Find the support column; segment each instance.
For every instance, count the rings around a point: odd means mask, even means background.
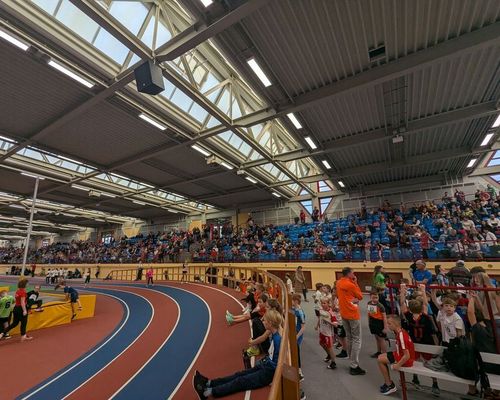
[[[26,267],[27,254],[28,252],[30,238],[32,230],[33,219],[35,208],[36,202],[39,183],[40,178],[36,177],[35,185],[32,203],[30,214],[29,222],[26,239],[24,252],[23,259],[21,274],[21,278],[22,276],[23,278]]]

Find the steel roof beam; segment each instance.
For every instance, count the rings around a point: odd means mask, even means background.
[[[491,101],[461,108],[410,121],[404,131],[398,133],[404,136],[418,132],[427,129],[435,128],[456,122],[488,116],[499,112],[499,102]],[[300,149],[278,155],[274,159],[275,161],[288,162],[306,157],[315,156],[337,152],[348,148],[391,139],[391,137],[386,133],[395,128],[390,126],[369,131],[357,133],[344,137],[323,142],[320,145],[323,149],[315,151],[310,151],[306,149]],[[258,160],[242,164],[242,168],[247,168],[254,167],[265,164],[262,160]]]
[[[193,25],[170,40],[157,51],[156,60],[160,62],[173,60],[199,45],[205,41],[221,32],[250,15],[257,10],[268,4],[271,0],[250,0],[220,18],[211,24],[207,26],[198,22]]]
[[[344,95],[353,91],[370,87],[400,77],[430,64],[458,54],[462,54],[499,43],[500,39],[500,23],[498,22],[485,27],[446,41],[380,66],[367,70],[356,75],[324,86],[292,98],[290,102],[278,105],[274,108],[270,107],[239,118],[234,121],[234,126],[243,127],[250,127],[276,118],[285,116],[287,113],[300,111],[318,104],[335,96]]]

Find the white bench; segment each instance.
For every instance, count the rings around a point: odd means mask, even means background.
[[[425,376],[442,380],[469,385],[473,385],[474,381],[463,379],[454,375],[450,372],[435,371],[425,367],[421,361],[415,361],[412,367],[404,367],[400,368],[400,373],[403,397],[403,400],[407,400],[406,385],[404,373],[409,373],[421,376]],[[437,355],[442,353],[445,348],[441,346],[437,346],[418,344],[414,344],[416,352]],[[483,362],[493,364],[500,364],[500,355],[488,353],[481,353],[481,355]],[[490,385],[492,389],[500,390],[500,375],[488,374]]]

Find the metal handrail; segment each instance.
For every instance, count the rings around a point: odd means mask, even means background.
[[[298,364],[296,352],[291,347],[291,342],[296,346],[295,330],[290,329],[295,325],[294,316],[291,312],[291,296],[287,291],[285,283],[278,277],[262,269],[246,267],[231,267],[227,266],[219,267],[214,266],[218,271],[217,275],[205,273],[208,266],[189,265],[187,274],[182,274],[182,265],[153,268],[153,280],[164,281],[172,281],[203,282],[202,277],[215,279],[216,284],[221,278],[233,283],[231,287],[235,288],[238,281],[254,277],[259,281],[271,283],[274,288],[278,288],[279,299],[284,311],[281,333],[282,337],[278,362],[267,400],[280,400],[285,399],[284,392],[286,388],[286,400],[295,400],[299,399],[298,382]],[[133,281],[137,278],[138,268],[126,269],[113,270],[107,275],[111,280],[126,281]],[[294,379],[285,378],[285,371],[293,370]],[[145,274],[148,268],[143,268],[142,280],[146,279]],[[211,284],[206,279],[204,283]]]

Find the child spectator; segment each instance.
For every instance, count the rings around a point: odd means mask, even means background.
[[[348,358],[346,333],[342,323],[342,318],[340,312],[339,306],[339,302],[334,292],[329,294],[333,312],[338,324],[334,331],[336,337],[338,341],[337,349],[339,346],[343,349],[336,356],[336,358]]]
[[[57,286],[56,284],[55,290],[56,290],[60,287],[62,287],[66,296],[65,301],[70,301],[72,313],[72,315],[71,319],[74,319],[76,317],[75,304],[76,302],[78,305],[78,310],[80,311],[82,310],[82,306],[80,301],[78,292],[72,287],[66,284],[65,280],[62,280]]]
[[[389,329],[395,334],[396,340],[396,351],[383,353],[378,356],[378,364],[380,371],[384,378],[384,383],[380,388],[380,392],[384,395],[388,395],[397,391],[397,387],[391,379],[390,374],[389,367],[397,372],[402,367],[411,367],[415,359],[415,354],[414,345],[409,334],[401,326],[401,318],[397,315],[389,315],[387,318],[387,324]]]
[[[229,325],[233,325],[233,324],[247,321],[251,319],[258,318],[262,318],[265,314],[267,310],[267,306],[268,296],[265,294],[261,294],[258,300],[255,308],[249,313],[245,313],[238,315],[234,315],[226,311],[226,319]]]
[[[294,291],[293,282],[289,274],[287,274],[289,273],[285,274],[286,285],[288,293],[293,294],[294,294]]]
[[[0,331],[2,331],[8,327],[12,310],[14,308],[15,300],[13,296],[6,291],[2,291],[0,294]],[[4,339],[9,339],[12,337],[8,334],[4,334]]]
[[[461,317],[456,311],[457,302],[448,296],[444,297],[441,304],[438,302],[434,289],[431,293],[431,297],[433,302],[439,309],[436,320],[442,336],[442,341],[444,346],[448,344],[453,339],[464,335],[465,333],[464,323]]]
[[[368,321],[370,332],[375,337],[377,348],[377,352],[371,355],[372,358],[378,358],[379,355],[383,353],[387,353],[387,321],[385,308],[379,301],[379,294],[377,290],[373,290],[370,294],[370,300],[367,305],[368,317]]]
[[[302,298],[300,294],[294,294],[292,297],[292,307],[295,314],[296,320],[296,332],[298,351],[298,360],[299,372],[300,382],[304,379],[301,369],[301,361],[300,350],[301,344],[303,340],[303,334],[305,330],[305,314],[301,306],[301,302]]]
[[[33,337],[27,335],[26,330],[28,319],[28,311],[26,306],[27,302],[26,301],[27,297],[25,288],[26,288],[28,281],[23,278],[19,280],[17,286],[18,288],[15,294],[15,305],[13,311],[13,321],[7,328],[3,328],[3,332],[0,333],[0,340],[12,329],[21,323],[20,331],[21,333],[21,341],[33,340]]]
[[[253,368],[238,372],[230,376],[209,380],[196,370],[193,379],[193,386],[200,400],[208,399],[210,396],[217,397],[223,397],[235,393],[259,388],[267,386],[272,382],[277,364],[281,342],[281,336],[279,332],[282,322],[282,317],[276,310],[270,310],[264,317],[264,322],[265,328],[271,332],[271,345],[269,349],[269,355],[258,361]]]
[[[91,275],[91,271],[90,268],[88,268],[86,273],[85,274],[85,279],[84,284],[85,288],[87,287],[90,282]]]
[[[323,296],[322,287],[323,289],[323,284],[321,283],[316,283],[315,288],[316,286],[316,291],[313,295],[314,306],[314,310],[315,314],[318,319],[317,324],[319,324],[319,318],[321,306],[321,300]]]
[[[335,369],[336,367],[334,350],[333,350],[335,334],[335,329],[338,325],[338,322],[333,311],[329,300],[325,298],[320,300],[321,308],[319,312],[319,342],[321,346],[327,354],[327,357],[323,360],[328,363],[327,369]]]
[[[400,302],[401,312],[403,316],[402,321],[402,326],[409,334],[414,343],[433,345],[438,345],[434,324],[431,318],[428,314],[428,307],[427,298],[425,292],[425,284],[420,284],[417,293],[417,298],[413,299],[408,302],[408,307],[406,304],[406,284],[401,284]],[[436,378],[433,378],[432,391],[433,395],[438,395],[440,392]],[[424,354],[420,354],[417,352],[415,356],[416,361],[421,357],[429,361],[432,355]],[[412,382],[418,390],[420,383],[417,375],[414,374]]]
[[[39,297],[40,286],[36,285],[33,290],[29,291],[27,294],[27,307],[28,311],[34,306],[32,305],[36,305],[38,307],[34,310],[41,313],[43,310],[41,307],[43,302]]]

